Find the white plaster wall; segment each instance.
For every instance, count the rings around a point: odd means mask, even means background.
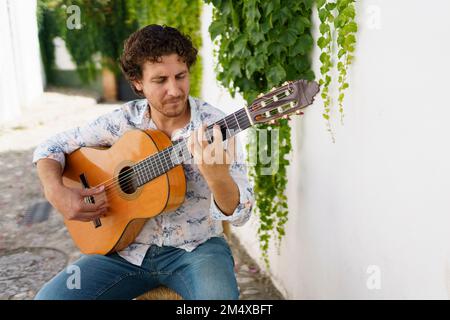
[[[322,117],[322,102],[320,98],[306,111],[304,118],[292,120],[294,150],[289,171],[288,195],[290,212],[286,235],[279,256],[273,249],[270,254],[272,279],[287,299],[448,299],[450,279],[450,200],[450,152],[448,147],[450,110],[448,94],[450,65],[450,2],[442,0],[423,1],[417,0],[365,0],[357,3],[357,17],[359,25],[355,61],[350,70],[350,87],[346,94],[344,127],[333,121],[337,143],[331,142]],[[259,258],[255,216],[246,226],[233,229],[252,256]],[[318,49],[313,55],[315,73],[319,76]],[[380,287],[371,289],[370,285],[377,275]],[[318,36],[317,27],[313,36]],[[210,91],[211,82],[206,82]]]
[[[0,20],[1,27],[0,40],[2,44],[1,56],[0,91],[0,122],[15,120],[20,116],[22,112],[26,111],[43,92],[43,86],[42,67],[40,58],[37,23],[36,16],[36,0],[19,1],[3,0],[0,3]]]
[[[20,107],[17,84],[15,78],[15,71],[14,58],[13,45],[11,40],[12,32],[10,23],[8,3],[7,1],[0,1],[0,40],[3,45],[3,49],[0,52],[0,123],[6,121],[12,120],[20,115]]]
[[[240,109],[244,106],[245,101],[238,93],[234,99],[230,95],[227,90],[222,87],[216,79],[215,69],[217,65],[217,61],[216,57],[213,57],[213,52],[214,46],[209,35],[208,28],[212,21],[212,10],[213,6],[205,4],[202,9],[201,26],[202,41],[203,43],[200,51],[203,61],[202,90],[201,95],[204,100],[221,109],[228,114],[236,111]]]

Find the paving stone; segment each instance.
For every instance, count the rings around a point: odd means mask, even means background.
[[[6,251],[0,253],[0,291],[2,296],[8,299],[24,299],[29,297],[29,292],[37,292],[42,286],[46,282],[55,274],[64,268],[67,262],[67,258],[66,254],[58,250],[51,248],[19,248],[14,250]]]

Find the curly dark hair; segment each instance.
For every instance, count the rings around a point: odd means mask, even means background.
[[[175,28],[164,25],[151,24],[135,32],[129,36],[125,42],[123,52],[120,58],[120,66],[123,73],[130,84],[134,92],[138,95],[142,97],[144,96],[142,91],[136,89],[131,81],[142,80],[142,69],[143,65],[146,61],[155,62],[161,61],[161,56],[176,53],[182,58],[189,68],[195,63],[198,51],[193,45],[189,36],[183,34]]]

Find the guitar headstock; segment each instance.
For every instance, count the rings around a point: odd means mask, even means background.
[[[286,118],[290,115],[294,114],[300,114],[302,109],[313,103],[315,95],[319,92],[319,86],[316,81],[298,80],[296,81],[285,82],[281,87],[274,88],[268,93],[258,96],[248,108],[249,115],[254,124],[269,123],[274,123],[276,119]]]

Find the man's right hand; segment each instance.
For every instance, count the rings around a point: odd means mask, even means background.
[[[72,188],[61,185],[57,189],[53,188],[50,192],[46,193],[46,197],[49,202],[63,215],[65,219],[69,220],[86,221],[84,222],[92,221],[97,218],[105,217],[108,205],[106,198],[106,194],[103,186],[87,189],[80,189]],[[94,196],[95,203],[88,203],[84,200],[90,196]]]

